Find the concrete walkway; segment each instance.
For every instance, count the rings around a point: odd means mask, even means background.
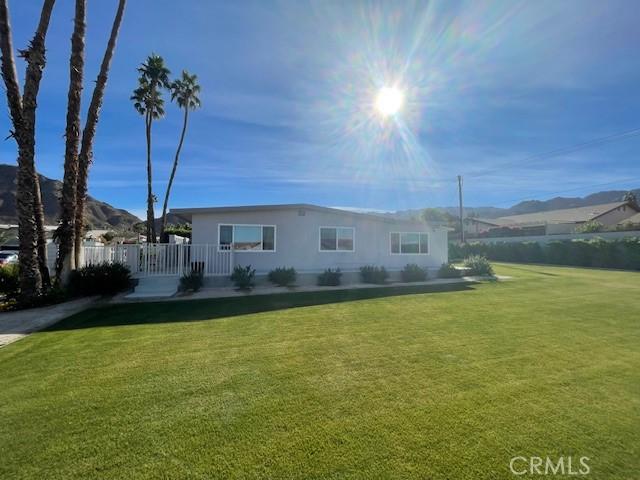
[[[134,298],[130,295],[121,295],[113,298],[111,303],[156,302],[178,301],[251,296],[303,292],[310,292],[344,290],[369,289],[397,287],[407,287],[439,285],[473,283],[483,281],[499,281],[508,280],[512,278],[508,276],[466,276],[461,278],[441,279],[436,279],[420,282],[394,282],[381,285],[375,284],[356,283],[337,286],[321,286],[311,285],[287,287],[280,287],[271,285],[265,286],[261,285],[249,290],[239,290],[232,286],[227,287],[205,288],[197,292],[192,293],[178,294],[169,298],[165,297],[142,297]]]
[[[59,304],[43,307],[3,313],[0,314],[0,348],[6,345],[22,338],[33,332],[40,330],[52,325],[65,318],[81,311],[88,309],[96,304],[99,297],[87,297]]]

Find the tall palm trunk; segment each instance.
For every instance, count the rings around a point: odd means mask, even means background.
[[[78,153],[80,141],[81,118],[80,120],[81,98],[83,87],[85,19],[86,0],[76,0],[75,11],[74,29],[71,39],[71,54],[69,67],[70,75],[67,110],[64,173],[61,201],[61,213],[58,239],[59,243],[58,255],[56,261],[56,271],[55,275],[56,283],[60,283],[64,275],[74,268],[74,258],[72,254],[74,245],[74,226],[78,170]]]
[[[151,152],[152,118],[151,113],[147,113],[146,122],[145,126],[146,130],[147,163],[147,179],[148,183],[147,187],[147,221],[146,234],[148,243],[155,243],[156,239],[155,232],[154,203],[152,187],[152,169]]]
[[[7,98],[14,129],[13,134],[18,146],[18,171],[16,200],[18,213],[20,256],[20,286],[22,299],[26,300],[40,293],[42,286],[42,277],[41,266],[46,264],[46,239],[44,239],[44,217],[42,210],[39,182],[34,163],[35,147],[35,129],[37,98],[42,73],[46,63],[45,54],[45,40],[55,0],[45,0],[42,9],[37,29],[27,49],[19,53],[27,62],[25,74],[24,95],[21,97],[17,78],[7,0],[0,0],[0,50],[2,54],[1,70],[7,93]],[[44,251],[44,255],[38,255],[40,243]]]
[[[87,194],[88,172],[93,156],[93,141],[95,137],[96,130],[105,90],[111,61],[113,56],[127,0],[120,0],[116,14],[113,22],[109,40],[105,51],[87,115],[85,126],[83,131],[80,152],[78,159],[78,167],[74,231],[74,243],[75,265],[79,266],[81,259],[81,253],[84,224],[84,212]]]
[[[167,210],[170,193],[176,172],[180,154],[183,144],[187,128],[189,108],[187,104],[184,109],[184,113],[183,126],[178,146],[175,155],[173,165],[164,199],[161,224],[161,233],[160,235],[163,242],[166,241],[165,236],[165,232],[167,221]]]
[[[45,227],[44,229],[45,221],[44,210],[42,201],[39,177],[36,170],[35,174],[36,178],[33,184],[34,192],[34,215],[36,223],[37,252],[38,266],[42,280],[42,284],[45,289],[50,287],[51,285],[47,259],[47,241]]]

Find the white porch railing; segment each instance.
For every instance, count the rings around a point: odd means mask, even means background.
[[[130,268],[132,275],[137,277],[156,276],[180,276],[194,269],[202,271],[204,276],[226,276],[231,274],[233,267],[233,251],[227,246],[220,247],[212,244],[124,244],[120,245],[94,246],[83,246],[83,257],[82,266],[118,262],[125,264]]]

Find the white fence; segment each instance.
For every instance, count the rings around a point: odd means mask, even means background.
[[[117,262],[125,264],[130,268],[132,275],[139,277],[154,276],[180,276],[192,270],[198,270],[203,272],[204,276],[225,276],[230,275],[233,268],[233,252],[229,247],[210,244],[124,244],[120,245],[94,246],[83,246],[83,255],[82,266]]]

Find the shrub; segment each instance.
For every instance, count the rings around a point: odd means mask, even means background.
[[[628,237],[623,239],[605,240],[600,238],[572,240],[557,240],[542,244],[535,242],[509,242],[483,243],[475,242],[450,246],[450,257],[455,258],[462,258],[472,255],[482,255],[492,260],[550,264],[584,266],[640,270],[640,237]]]
[[[605,228],[603,224],[599,222],[594,220],[590,220],[582,224],[575,228],[575,233],[594,233],[601,232],[605,230]]]
[[[240,265],[236,265],[230,278],[236,287],[240,289],[249,289],[254,286],[255,269],[252,269],[250,265],[244,267]]]
[[[342,274],[339,268],[333,270],[329,268],[324,271],[323,273],[318,276],[317,282],[318,286],[337,286],[341,284],[341,276]]]
[[[198,269],[196,268],[185,274],[180,278],[179,290],[183,292],[188,291],[198,292],[202,287],[204,278],[202,269]]]
[[[370,266],[364,266],[360,268],[360,274],[361,278],[364,283],[379,284],[384,284],[388,277],[388,273],[384,267]]]
[[[275,269],[270,271],[268,275],[268,280],[273,283],[279,286],[287,286],[292,285],[295,281],[297,276],[296,271],[293,267],[289,268],[283,267],[279,267]]]
[[[439,269],[438,274],[438,278],[457,278],[461,277],[462,273],[459,269],[455,268],[454,264],[448,263],[443,263]]]
[[[425,281],[427,277],[427,274],[425,270],[416,264],[406,264],[401,273],[401,275],[403,282],[416,282]]]
[[[80,269],[72,271],[69,280],[69,290],[74,295],[86,296],[91,295],[112,295],[125,290],[131,286],[131,277],[129,268],[125,265],[120,263],[103,263],[101,264],[86,266]]]
[[[467,257],[464,261],[464,267],[466,268],[469,275],[493,275],[493,270],[491,265],[486,257],[478,255],[474,255]]]
[[[0,294],[4,295],[9,298],[15,298],[19,291],[19,268],[17,264],[10,264],[12,265],[0,266]]]

